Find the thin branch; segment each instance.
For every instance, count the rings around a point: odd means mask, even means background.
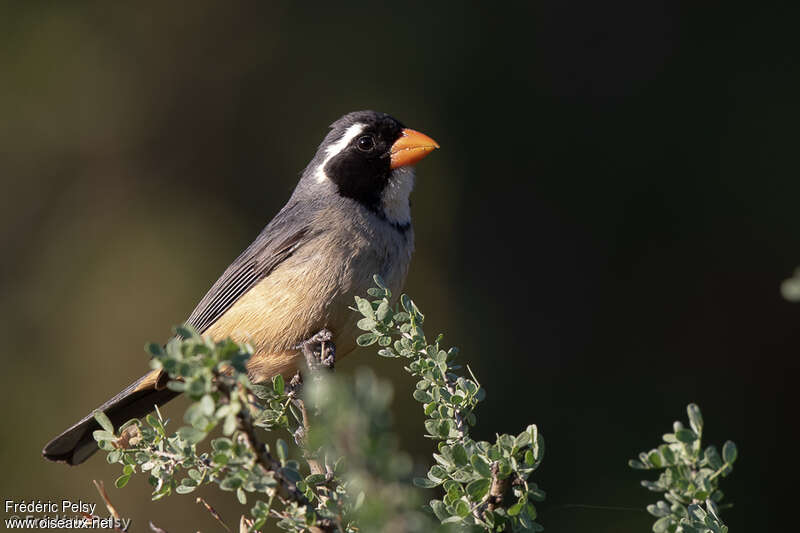
[[[152,531],[156,533],[167,533],[167,531],[157,526],[151,521],[150,520],[149,525],[149,526]]]
[[[201,497],[196,497],[196,503],[203,505],[216,520],[218,522],[222,525],[224,529],[230,533],[230,530],[213,507],[209,504]]]
[[[93,483],[104,502],[106,507],[109,512],[115,519],[119,520],[120,516],[116,509],[111,503],[105,490],[103,481],[93,480]]]
[[[310,470],[311,474],[326,474],[325,470],[320,463],[307,448],[307,438],[309,434],[311,425],[307,409],[304,401],[299,395],[303,385],[302,373],[298,370],[290,381],[291,390],[289,395],[293,404],[300,411],[301,417],[301,427],[294,433],[295,441],[302,450]]]
[[[462,413],[461,415],[462,408],[455,407],[453,410],[454,412],[454,418],[456,421],[457,430],[464,436],[467,434],[464,420]],[[456,393],[453,380],[445,373],[443,376],[446,388],[451,395],[455,395]]]
[[[237,426],[240,431],[242,436],[247,442],[249,447],[255,452],[257,462],[267,473],[272,473],[274,477],[285,489],[289,498],[301,505],[306,505],[308,502],[307,498],[297,489],[296,483],[288,479],[282,474],[280,462],[271,455],[264,444],[260,442],[256,433],[252,417],[248,408],[238,410],[237,416]],[[219,387],[221,392],[230,398],[230,388],[220,380]]]
[[[499,464],[496,460],[491,466],[492,481],[489,494],[487,509],[491,511],[498,507],[502,507],[505,493],[507,489],[510,478],[500,479],[499,476]]]

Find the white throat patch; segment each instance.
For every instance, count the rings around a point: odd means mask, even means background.
[[[389,222],[401,225],[405,225],[410,223],[411,219],[409,198],[414,186],[415,176],[414,168],[409,166],[405,166],[394,169],[391,173],[389,180],[381,196],[381,207],[386,218]]]
[[[317,169],[315,175],[318,183],[321,183],[329,179],[324,170],[325,166],[332,158],[338,154],[358,135],[364,130],[365,124],[361,123],[357,123],[348,127],[340,139],[326,148],[326,156],[325,158]]]

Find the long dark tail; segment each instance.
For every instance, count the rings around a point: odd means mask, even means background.
[[[116,428],[130,419],[143,417],[154,409],[154,405],[163,405],[180,394],[165,387],[168,377],[157,370],[153,370],[137,380],[115,396],[96,409],[105,413]],[[94,411],[50,441],[42,450],[43,456],[48,460],[75,465],[82,463],[99,449],[91,433],[101,428],[92,415]]]

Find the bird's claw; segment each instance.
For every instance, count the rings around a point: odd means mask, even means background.
[[[301,343],[298,347],[302,352],[305,358],[310,372],[315,373],[321,368],[334,369],[335,359],[335,345],[332,332],[327,329],[323,329],[308,339]]]
[[[298,446],[305,446],[305,442],[306,434],[305,428],[303,426],[299,426],[295,431],[293,435],[295,441]]]

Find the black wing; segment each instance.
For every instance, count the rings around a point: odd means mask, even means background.
[[[201,333],[209,327],[233,305],[235,301],[268,275],[281,263],[291,256],[307,239],[309,228],[298,212],[297,204],[289,204],[268,225],[255,240],[224,272],[194,309],[187,322]]]

